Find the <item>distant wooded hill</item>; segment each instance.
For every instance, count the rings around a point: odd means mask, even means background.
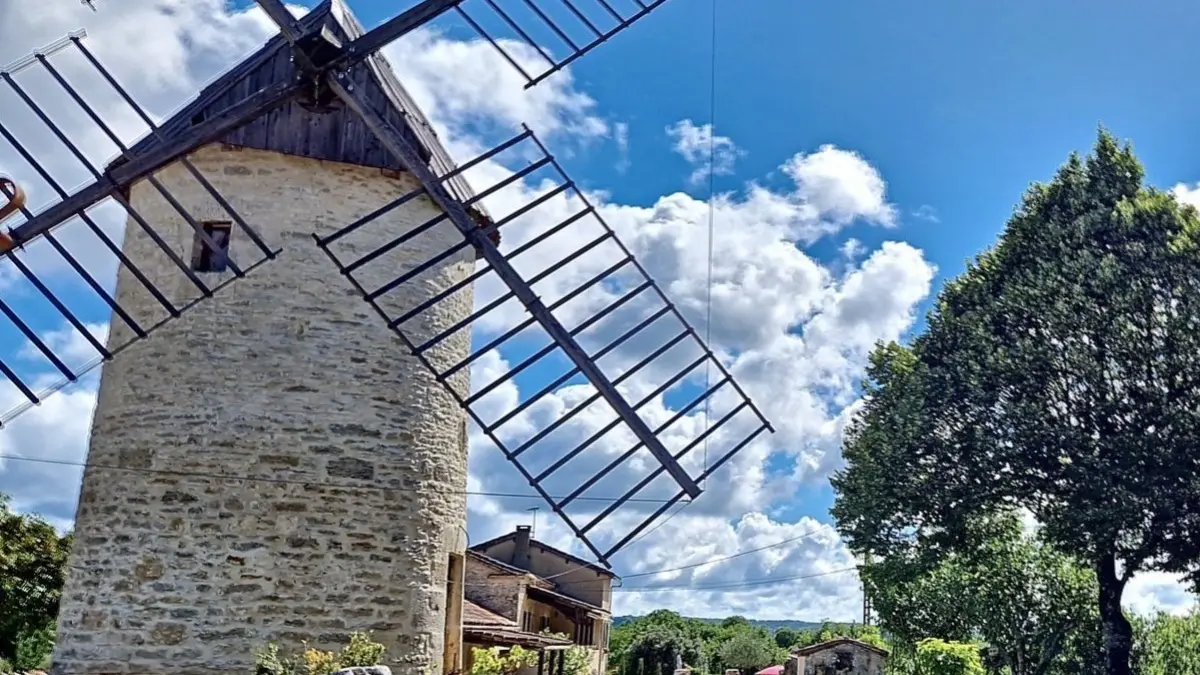
[[[824,624],[820,622],[813,622],[794,620],[765,620],[747,619],[751,625],[764,627],[773,633],[782,628],[788,628],[796,631],[807,630],[817,630]],[[616,627],[640,617],[632,616],[619,616],[613,618],[613,626]],[[719,624],[725,619],[721,618],[699,618],[683,617],[714,624]],[[850,623],[837,623],[831,622],[831,626],[838,627],[849,627]]]

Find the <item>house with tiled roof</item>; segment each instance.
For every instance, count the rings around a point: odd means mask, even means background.
[[[468,648],[481,644],[476,638],[484,635],[499,636],[498,630],[515,631],[521,635],[566,636],[569,645],[584,647],[589,653],[593,675],[603,675],[607,663],[608,641],[612,618],[611,608],[614,574],[605,568],[534,539],[529,526],[519,526],[515,531],[471,547],[467,552],[464,579],[463,641]],[[552,661],[562,646],[548,644],[535,647],[546,651]],[[563,660],[559,653],[557,662],[550,662],[546,675],[559,673]]]

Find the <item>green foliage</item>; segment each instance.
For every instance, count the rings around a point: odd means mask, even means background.
[[[18,644],[23,635],[28,640],[35,640],[25,650],[37,649],[36,634],[53,625],[56,619],[64,581],[67,557],[71,539],[70,535],[60,537],[51,524],[36,516],[19,515],[9,509],[7,497],[0,495],[0,656],[15,662]]]
[[[775,632],[774,639],[778,647],[784,649],[788,649],[792,647],[797,643],[798,637],[797,632],[789,628],[782,628]]]
[[[343,668],[383,665],[386,657],[386,648],[382,644],[372,641],[369,633],[355,632],[351,634],[349,642],[340,653],[307,648],[298,656],[284,656],[276,643],[270,643],[255,652],[255,675],[327,675]]]
[[[370,633],[356,632],[351,634],[349,643],[344,647],[340,655],[339,660],[342,668],[353,667],[369,667],[383,664],[386,653],[386,647],[380,643],[373,641]]]
[[[744,672],[753,672],[775,664],[778,654],[778,648],[773,641],[764,640],[762,636],[747,630],[730,638],[722,643],[717,651],[718,657],[723,667],[728,668],[735,668]]]
[[[487,649],[474,648],[471,675],[513,675],[522,668],[531,667],[537,663],[537,652],[523,649],[519,646],[514,646],[503,652],[500,647],[494,647]]]
[[[702,645],[700,641],[685,630],[675,626],[663,624],[649,626],[631,640],[625,653],[621,658],[640,675],[668,675],[673,672],[677,658],[685,664],[700,663]]]
[[[1160,614],[1151,618],[1139,618],[1135,620],[1135,671],[1140,675],[1176,675],[1184,673],[1200,673],[1200,608],[1183,617]]]
[[[301,659],[305,667],[304,671],[305,675],[329,675],[342,668],[336,653],[309,648],[302,653]]]
[[[591,659],[588,651],[585,647],[574,646],[565,651],[564,656],[564,675],[588,675],[591,670]]]
[[[0,675],[6,675],[15,671],[12,663],[8,660],[4,658],[0,658]]]
[[[1095,607],[1106,636],[1106,673],[1128,675],[1132,630],[1121,608],[1121,595],[1130,576],[1145,569],[1178,572],[1200,582],[1200,539],[1193,534],[1200,517],[1200,482],[1178,479],[1194,473],[1194,441],[1200,434],[1200,386],[1195,385],[1200,366],[1200,216],[1167,194],[1142,185],[1143,170],[1130,148],[1103,131],[1089,157],[1072,156],[1049,184],[1031,187],[997,243],[943,289],[922,333],[909,348],[883,344],[871,357],[866,407],[845,432],[846,468],[835,476],[835,517],[852,550],[875,558],[904,560],[922,575],[947,556],[968,554],[991,536],[978,526],[1019,506],[1028,509],[1043,527],[1040,534],[1050,546],[1096,572]]]
[[[255,653],[255,675],[296,675],[300,672],[296,658],[285,657],[280,654],[279,647],[276,643],[270,643]]]
[[[916,655],[917,675],[986,675],[978,647],[967,643],[945,641],[938,639],[924,639],[917,644]]]
[[[16,644],[13,662],[15,669],[19,671],[38,670],[48,670],[55,637],[55,627],[51,625],[40,629],[27,631],[19,636]]]
[[[1020,521],[1009,515],[976,524],[975,545],[972,550],[944,555],[936,565],[922,566],[919,550],[912,555],[878,559],[863,568],[862,576],[871,593],[881,625],[899,640],[911,643],[926,637],[963,641],[981,638],[989,645],[989,664],[1008,669],[1011,675],[1088,672],[1088,658],[1098,646],[1093,633],[1097,623],[1094,599],[1097,595],[1094,574],[1035,539],[1022,534]]]

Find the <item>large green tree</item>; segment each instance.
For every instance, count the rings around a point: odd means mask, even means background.
[[[19,641],[41,633],[53,626],[56,619],[63,586],[70,536],[60,536],[52,526],[39,517],[18,514],[9,509],[7,496],[0,495],[0,657],[11,659],[16,656]]]
[[[1144,171],[1130,148],[1103,131],[1088,157],[1071,156],[1050,183],[1031,186],[997,243],[942,289],[925,330],[908,349],[886,345],[874,355],[866,409],[846,435],[847,469],[839,476],[839,525],[855,550],[886,557],[896,550],[916,548],[934,555],[976,547],[970,523],[988,515],[1024,506],[1043,525],[1042,536],[1058,550],[1086,562],[1094,572],[1108,675],[1129,675],[1132,628],[1121,607],[1123,589],[1134,573],[1153,569],[1187,574],[1194,584],[1200,574],[1200,217],[1169,194],[1143,185]],[[853,476],[867,466],[872,477],[856,485]],[[891,467],[890,480],[876,469]]]
[[[1014,675],[1062,675],[1085,672],[1096,663],[1090,652],[1096,648],[1095,575],[1072,560],[1024,534],[1017,517],[1002,517],[987,524],[991,537],[968,551],[947,555],[933,567],[923,567],[919,558],[896,556],[871,562],[861,572],[882,626],[895,638],[911,644],[930,637],[964,642],[979,639],[988,645],[989,663]]]

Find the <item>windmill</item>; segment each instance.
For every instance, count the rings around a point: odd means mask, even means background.
[[[9,261],[106,361],[129,348],[135,356],[115,360],[104,372],[77,520],[76,541],[55,659],[75,672],[103,672],[118,652],[137,668],[187,667],[219,673],[245,668],[247,634],[331,642],[330,630],[373,627],[414,669],[435,667],[443,630],[446,557],[462,554],[458,529],[465,518],[466,417],[470,419],[604,565],[669,510],[699,496],[702,483],[771,425],[530,128],[457,167],[378,50],[448,11],[482,34],[534,86],[663,4],[633,0],[627,12],[608,0],[561,0],[558,6],[524,0],[524,19],[492,0],[424,0],[368,32],[339,0],[328,0],[298,20],[277,0],[257,0],[280,33],[158,126],[75,34],[6,69],[0,77],[78,160],[91,169],[96,180],[71,194],[2,123],[0,135],[61,199],[52,205],[11,228]],[[122,153],[103,170],[92,166],[14,78],[25,68],[42,68]],[[114,314],[106,344],[23,261],[19,251],[44,239]],[[128,147],[50,62],[53,55],[73,48],[151,129],[143,140]],[[113,295],[56,239],[53,229],[73,218],[88,228],[122,263]],[[569,385],[592,392],[544,426],[515,434],[504,428]],[[485,401],[508,383],[526,379],[548,359],[566,370],[490,419]],[[467,375],[505,344],[542,338],[546,343],[472,390]],[[326,602],[367,602],[381,590],[390,602],[318,623],[314,606],[292,609],[325,583],[337,589]],[[528,69],[483,27],[485,10],[530,44],[546,67]],[[69,383],[82,376],[2,300],[0,310]],[[548,186],[501,218],[491,217],[482,202],[522,180]],[[478,193],[463,178],[473,169],[515,154],[529,164]],[[129,214],[125,243],[119,247],[88,212],[103,200],[113,200]],[[525,316],[483,345],[471,345],[471,328],[493,320],[510,302]],[[613,256],[590,266],[588,276],[554,284],[553,300],[543,291],[556,273],[602,250]],[[554,435],[599,410],[612,418],[564,449]],[[582,484],[564,483],[561,468],[590,454],[604,460]],[[499,236],[536,215],[548,225],[505,252]],[[648,515],[616,513],[646,490],[668,490]],[[720,418],[686,439],[675,432],[709,403]],[[557,59],[537,44],[534,24],[561,38],[569,53]],[[0,370],[33,406],[44,396],[1,361]],[[601,362],[637,342],[649,353],[606,368]],[[629,442],[624,452],[586,453],[611,437]],[[216,593],[223,599],[203,612],[178,612],[178,603],[208,603]],[[615,485],[623,492],[595,507],[593,489]],[[673,404],[654,418],[645,411],[674,392]],[[699,449],[719,440],[720,453],[699,463]],[[646,371],[662,375],[657,386],[633,386]],[[574,17],[583,37],[573,37],[560,17]],[[476,303],[475,293],[490,284],[496,298]],[[650,467],[630,485],[630,466]],[[718,377],[697,385],[706,367]]]

